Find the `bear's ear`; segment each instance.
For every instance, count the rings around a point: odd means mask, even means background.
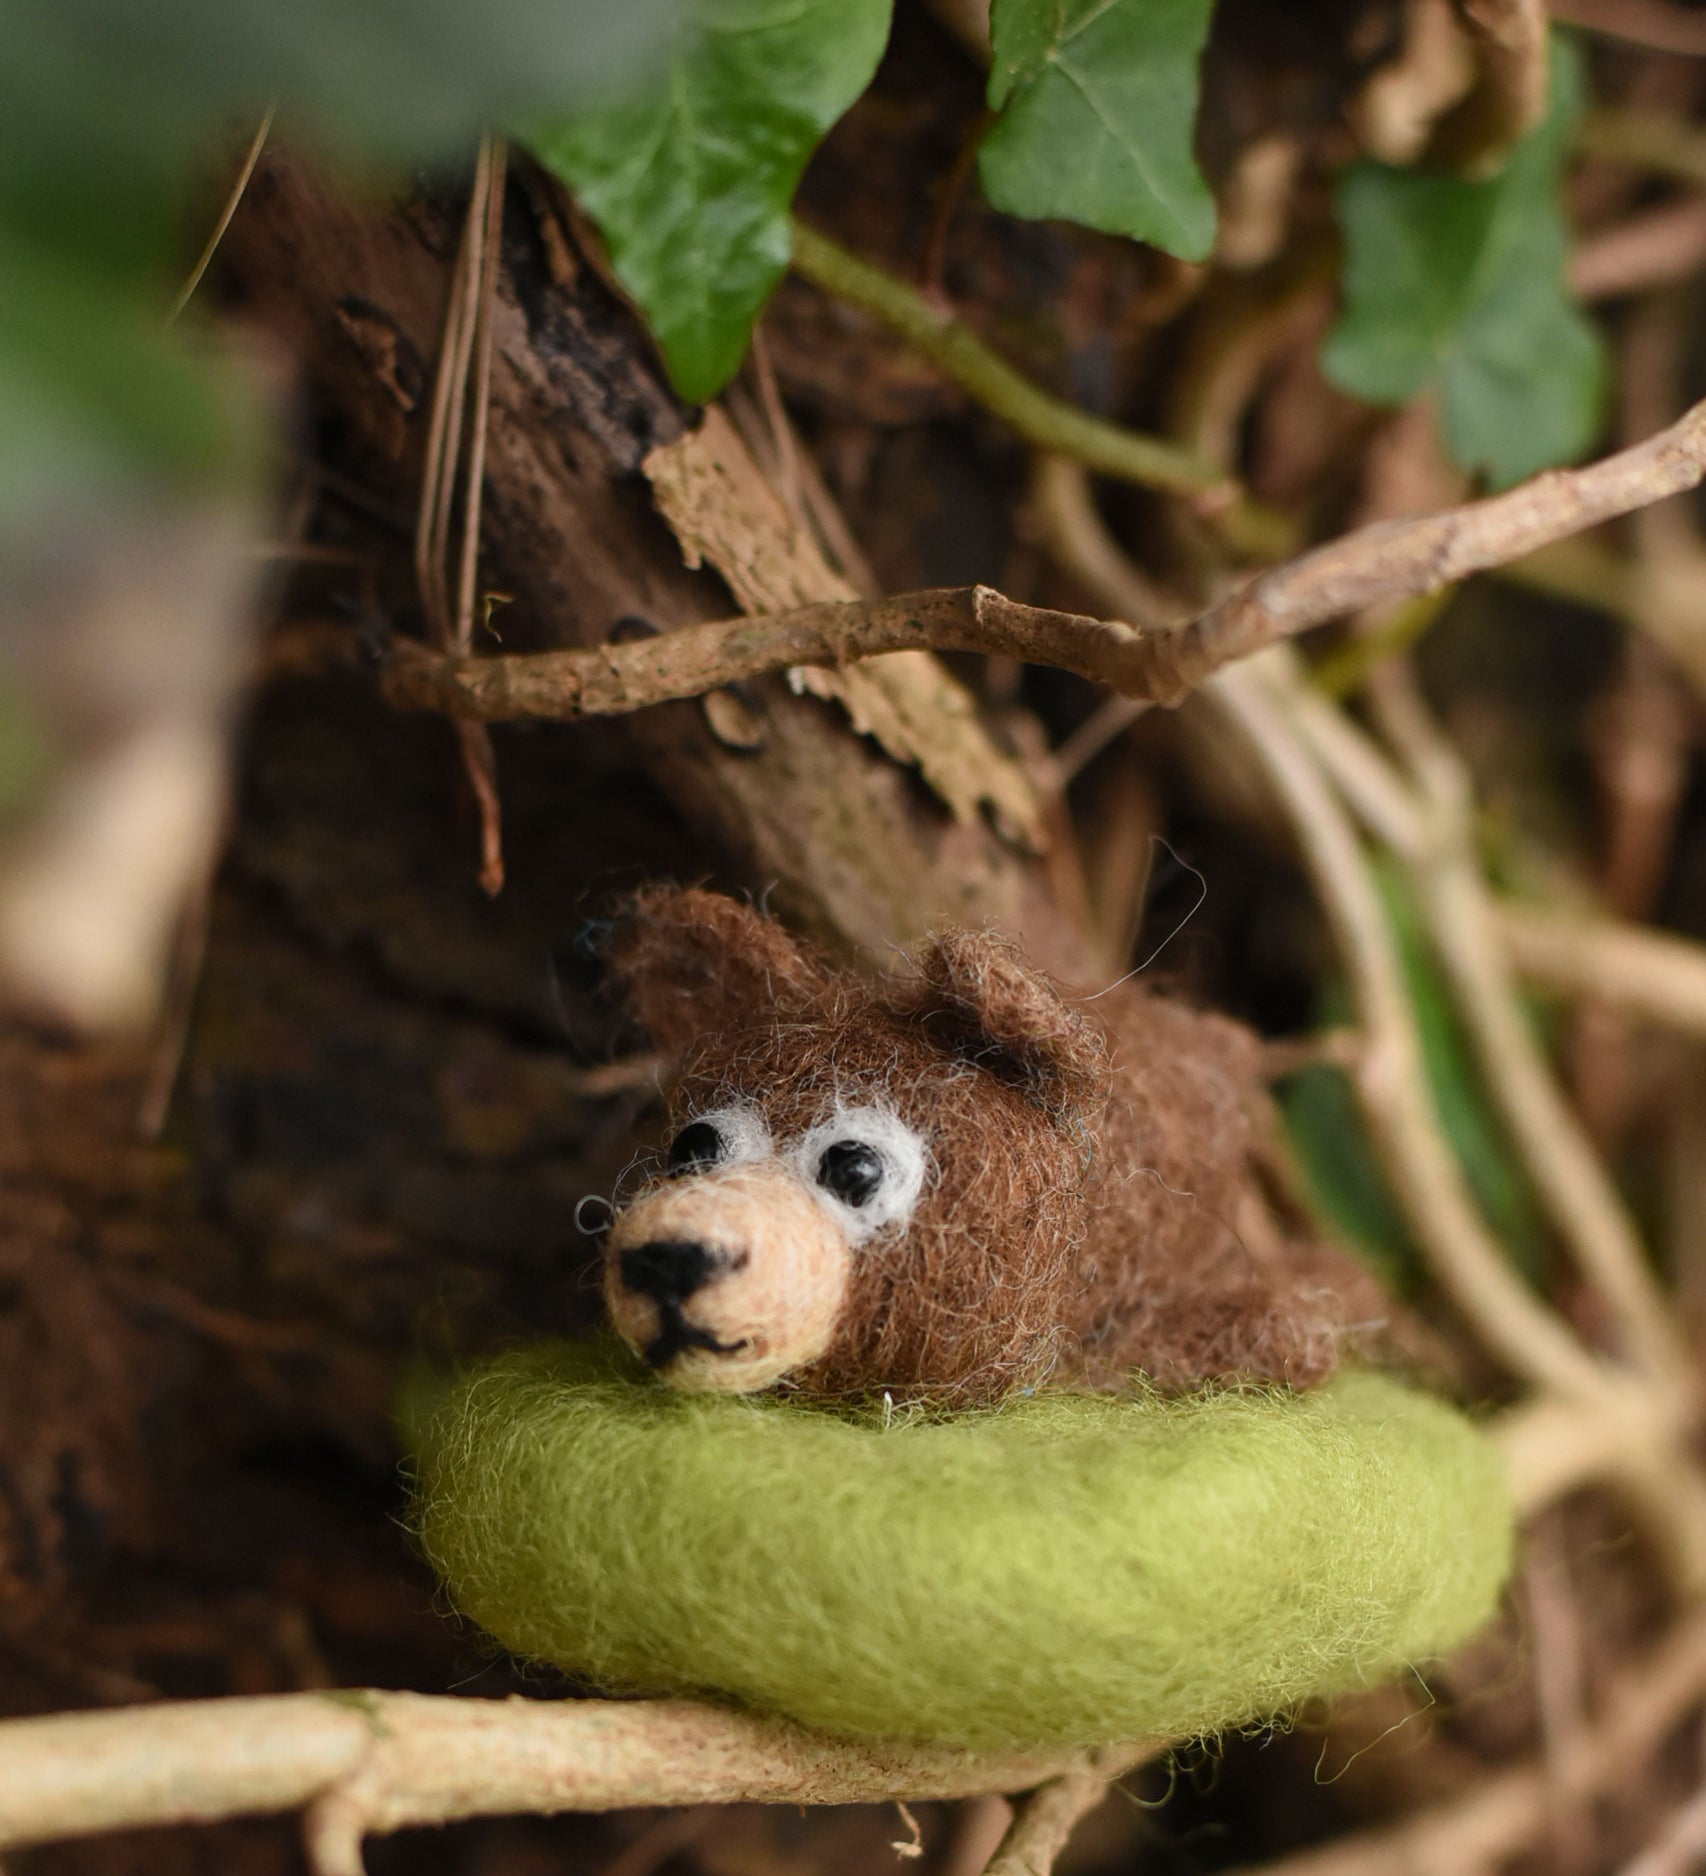
[[[1089,1114],[1107,1097],[1110,1074],[1107,1040],[1101,1026],[1065,1000],[1051,979],[1028,963],[1014,942],[992,933],[954,930],[933,937],[919,961],[930,995],[925,1008],[945,1026],[953,1047],[1001,1077],[1023,1087],[1049,1111],[1066,1120]]]
[[[825,988],[825,974],[774,919],[734,899],[703,889],[650,888],[630,899],[626,916],[605,949],[606,960],[626,1009],[658,1047],[674,1055],[704,1036],[761,1023],[770,1015],[797,1011]]]

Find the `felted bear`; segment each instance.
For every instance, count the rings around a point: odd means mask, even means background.
[[[829,967],[758,910],[710,891],[655,889],[639,895],[607,954],[630,1013],[675,1063],[665,1159],[617,1209],[605,1245],[605,1294],[616,1330],[668,1384],[684,1390],[984,1404],[1049,1383],[1116,1389],[1139,1377],[1171,1393],[1238,1376],[1308,1388],[1333,1372],[1347,1338],[1381,1313],[1378,1289],[1360,1271],[1321,1247],[1259,1234],[1260,1255],[1239,1231],[1254,1194],[1253,1127],[1262,1105],[1256,1038],[1245,1028],[1129,981],[1096,996],[1070,997],[997,933],[951,929],[927,941],[912,976],[877,980]]]
[[[1347,1336],[1381,1311],[1354,1270],[1247,1226],[1260,1091],[1255,1040],[1238,1026],[1133,986],[1075,999],[994,934],[948,931],[921,948],[913,975],[877,980],[825,966],[758,911],[707,892],[652,891],[640,897],[609,951],[632,1011],[676,1062],[669,1141],[612,1219],[605,1284],[616,1327],[668,1386],[647,1385],[609,1342],[541,1342],[472,1366],[421,1411],[415,1430],[415,1529],[457,1608],[514,1651],[617,1692],[720,1693],[830,1735],[1008,1752],[1187,1737],[1274,1718],[1313,1696],[1368,1684],[1452,1646],[1487,1619],[1510,1567],[1512,1521],[1501,1453],[1452,1407],[1366,1369],[1325,1380]],[[1197,1382],[1247,1375],[1287,1386],[1201,1388]]]

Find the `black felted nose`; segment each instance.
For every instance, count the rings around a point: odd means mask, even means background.
[[[696,1241],[659,1238],[625,1251],[621,1257],[621,1275],[627,1288],[665,1307],[678,1306],[699,1291],[720,1261],[709,1247]]]

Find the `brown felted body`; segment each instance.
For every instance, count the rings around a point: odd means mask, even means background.
[[[746,1211],[736,1225],[718,1189],[740,1169],[692,1161],[648,1185],[617,1215],[606,1286],[617,1327],[677,1385],[730,1392],[775,1382],[804,1394],[977,1404],[1050,1381],[1117,1387],[1139,1373],[1168,1391],[1239,1375],[1309,1386],[1334,1370],[1349,1323],[1370,1314],[1372,1287],[1359,1271],[1313,1246],[1259,1261],[1233,1227],[1252,1182],[1252,1129],[1262,1101],[1255,1038],[1239,1026],[1131,984],[1083,1001],[1068,998],[997,935],[953,931],[930,942],[917,979],[876,982],[821,967],[768,918],[705,892],[653,892],[640,899],[611,956],[636,1017],[681,1064],[669,1101],[679,1143],[712,1138],[773,1180],[803,1229],[792,1191],[823,1201],[812,1217],[845,1235],[845,1256],[794,1258],[786,1284],[775,1276],[794,1247]],[[918,1154],[911,1209],[863,1238],[859,1208],[812,1186],[837,1153],[898,1182]],[[665,1294],[651,1271],[658,1247],[693,1268]]]

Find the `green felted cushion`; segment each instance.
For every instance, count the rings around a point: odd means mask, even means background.
[[[940,1417],[852,1417],[768,1400],[686,1397],[654,1383],[605,1349],[545,1344],[466,1375],[438,1405],[419,1438],[417,1529],[456,1606],[509,1648],[610,1688],[720,1691],[834,1734],[941,1741],[990,1750],[1188,1736],[1277,1716],[1310,1696],[1368,1684],[1457,1644],[1488,1618],[1506,1576],[1513,1534],[1501,1463],[1491,1444],[1451,1407],[1373,1374],[1350,1374],[1308,1395],[1234,1390],[1181,1401],[1045,1394],[988,1411]]]

